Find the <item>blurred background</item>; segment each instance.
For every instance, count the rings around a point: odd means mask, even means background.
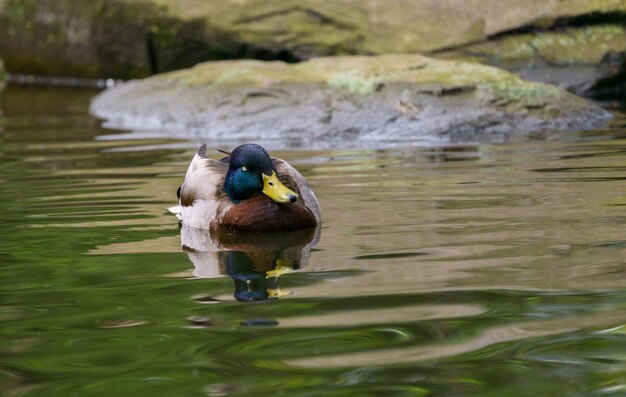
[[[321,56],[348,55],[373,55],[389,53],[423,53],[439,58],[471,60],[513,71],[530,80],[554,83],[571,91],[591,96],[612,95],[624,89],[624,14],[626,7],[623,1],[552,0],[520,2],[490,0],[461,2],[457,0],[379,1],[272,1],[238,0],[214,1],[188,0],[115,1],[43,0],[2,0],[0,20],[0,52],[9,73],[82,78],[125,79],[146,77],[152,74],[186,68],[204,61],[234,59],[278,60],[293,63]]]

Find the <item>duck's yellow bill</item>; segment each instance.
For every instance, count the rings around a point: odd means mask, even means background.
[[[262,193],[269,197],[273,200],[279,203],[294,203],[297,199],[297,194],[288,188],[281,182],[279,180],[275,172],[273,172],[271,176],[265,175],[267,174],[262,174],[263,180],[263,188]]]

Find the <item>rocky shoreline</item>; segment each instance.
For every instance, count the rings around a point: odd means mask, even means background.
[[[452,0],[393,0],[389,2],[337,0],[288,0],[277,2],[258,0],[94,0],[0,0],[0,50],[9,72],[53,76],[125,79],[146,77],[152,74],[186,68],[205,61],[232,59],[280,60],[288,62],[297,62],[320,56],[353,55],[373,55],[389,53],[419,53],[432,56],[477,61],[518,73],[529,80],[554,83],[579,94],[593,94],[597,82],[603,87],[626,80],[624,70],[626,62],[626,0],[530,0],[517,4],[495,0],[468,1]]]
[[[565,91],[592,98],[623,96],[626,91],[626,0],[528,0],[522,4],[489,0],[393,0],[389,2],[340,0],[279,1],[245,0],[0,0],[0,52],[9,73],[80,78],[139,79],[107,90],[92,101],[92,114],[105,120],[106,127],[163,133],[172,137],[227,140],[274,139],[292,142],[292,146],[339,142],[348,145],[356,141],[391,142],[400,146],[406,142],[434,143],[473,140],[500,140],[537,131],[601,128],[611,116],[595,104]]]

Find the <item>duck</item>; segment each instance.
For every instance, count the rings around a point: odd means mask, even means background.
[[[252,143],[248,143],[239,146],[230,152],[216,149],[228,156],[218,160],[207,157],[207,144],[202,145],[192,159],[177,193],[179,204],[169,209],[179,218],[183,226],[208,230],[219,233],[224,232],[263,233],[286,232],[318,227],[321,223],[321,213],[319,201],[306,180],[294,167],[284,160],[270,156],[262,146]]]

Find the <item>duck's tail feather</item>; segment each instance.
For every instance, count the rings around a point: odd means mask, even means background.
[[[205,158],[207,157],[206,154],[207,145],[206,144],[202,144],[204,145],[201,145],[197,152],[197,153],[200,157]]]
[[[180,220],[182,220],[182,207],[181,205],[177,205],[168,208],[168,211],[173,214]]]

